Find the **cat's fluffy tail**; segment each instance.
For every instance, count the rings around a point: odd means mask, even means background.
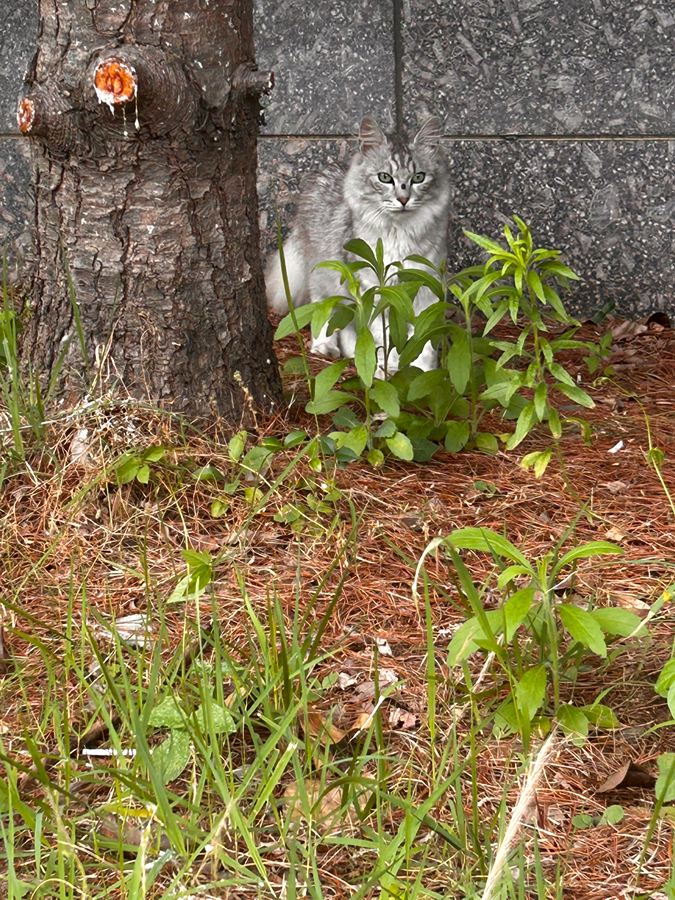
[[[292,235],[290,239],[284,246],[284,255],[291,296],[295,307],[305,304],[309,301],[307,262],[301,246],[296,236]],[[279,253],[277,252],[269,260],[265,274],[267,299],[269,310],[280,314],[288,311],[288,302],[283,281]]]

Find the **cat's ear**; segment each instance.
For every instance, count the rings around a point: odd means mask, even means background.
[[[370,116],[365,116],[360,123],[359,134],[359,149],[363,155],[367,154],[373,148],[383,146],[387,144],[387,136],[382,132],[374,118]]]
[[[439,147],[440,141],[442,134],[442,124],[440,119],[435,116],[431,116],[424,124],[414,139],[414,144],[418,146],[423,145],[431,148],[435,150]]]

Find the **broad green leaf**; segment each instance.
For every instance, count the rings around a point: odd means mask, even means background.
[[[475,444],[478,449],[486,453],[493,455],[497,453],[499,449],[498,439],[492,434],[488,432],[479,432],[475,437]]]
[[[547,366],[552,375],[556,378],[558,382],[574,387],[575,386],[575,382],[572,376],[559,364],[554,361]]]
[[[420,399],[428,395],[434,388],[443,383],[446,376],[442,369],[434,369],[436,370],[426,371],[415,377],[411,382],[408,389],[407,400],[410,402]]]
[[[165,453],[165,448],[160,445],[153,445],[145,450],[142,455],[144,460],[151,462],[156,462],[162,459]]]
[[[308,413],[319,415],[329,413],[354,399],[352,395],[342,391],[330,390],[321,397],[319,401],[310,401],[305,408]]]
[[[524,468],[532,468],[536,478],[542,477],[550,461],[552,454],[552,447],[542,451],[535,451],[525,455],[520,461],[520,465]]]
[[[359,425],[349,431],[340,431],[332,432],[329,436],[335,441],[336,447],[341,448],[345,447],[351,450],[358,458],[365,448],[368,437],[368,433],[365,425]]]
[[[483,629],[478,621],[474,616],[462,624],[457,630],[453,636],[448,647],[447,665],[451,668],[466,660],[473,653],[479,648],[474,639],[484,637]]]
[[[377,262],[375,254],[369,245],[364,240],[356,238],[348,241],[344,246],[344,248],[347,252],[366,260],[373,268],[377,269]]]
[[[413,458],[415,462],[426,462],[433,457],[439,448],[438,444],[421,437],[410,437],[414,455]]]
[[[505,622],[505,635],[507,642],[511,641],[517,629],[524,620],[528,613],[534,598],[535,588],[525,588],[515,591],[503,606]]]
[[[613,607],[609,608],[600,608],[592,610],[591,614],[598,623],[605,634],[618,635],[626,638],[635,633],[636,636],[644,636],[647,631],[638,615],[626,609]]]
[[[205,734],[209,732],[209,720],[213,729],[216,734],[225,733],[230,734],[236,731],[237,727],[232,716],[228,710],[214,702],[209,703],[208,716],[204,705],[200,706],[194,715],[195,723],[201,732]]]
[[[291,357],[283,364],[283,373],[286,375],[297,375],[304,374],[306,370],[306,363],[302,356],[297,357]]]
[[[153,762],[159,773],[165,785],[179,777],[189,763],[191,754],[191,744],[189,732],[183,730],[172,730],[163,743],[153,748],[151,752]]]
[[[296,430],[288,433],[284,438],[283,443],[284,447],[290,449],[294,448],[304,442],[308,436],[306,432],[301,430]]]
[[[326,395],[333,387],[349,364],[349,359],[342,359],[329,365],[319,372],[314,380],[314,388],[313,395],[315,403],[320,402],[322,397]]]
[[[152,708],[148,721],[149,728],[159,728],[184,729],[186,726],[185,716],[174,697],[166,697],[157,705]]]
[[[534,716],[543,704],[546,695],[547,677],[545,667],[540,665],[525,672],[517,685],[515,691],[515,698],[519,711],[531,721]]]
[[[507,567],[499,574],[497,583],[500,590],[502,590],[519,575],[527,575],[531,577],[534,575],[533,568],[515,564]]]
[[[279,340],[296,331],[293,317],[290,313],[281,320],[274,335],[274,340]],[[301,329],[310,322],[314,313],[313,303],[296,309],[295,313],[298,329]]]
[[[235,462],[239,460],[245,448],[247,437],[247,432],[242,430],[235,434],[230,440],[228,444],[228,454],[231,461]]]
[[[226,515],[229,510],[231,505],[231,501],[226,499],[215,499],[212,503],[210,509],[210,513],[213,518],[220,518]]]
[[[254,446],[242,457],[240,465],[246,471],[258,474],[263,473],[269,466],[273,455],[272,451],[262,446]]]
[[[134,480],[139,470],[141,464],[136,456],[132,456],[121,463],[116,470],[116,475],[117,479],[120,484],[127,484]]]
[[[675,683],[675,659],[671,659],[666,663],[661,672],[653,689],[662,697],[666,697],[671,686],[671,685]]]
[[[196,481],[218,481],[224,479],[224,475],[215,466],[205,466],[192,473]]]
[[[667,702],[669,709],[672,718],[675,719],[675,684],[672,684],[670,687],[666,696]]]
[[[374,338],[371,332],[366,328],[362,328],[357,337],[354,355],[354,363],[358,373],[366,387],[369,388],[372,384],[375,371],[377,367],[377,352]]]
[[[400,413],[400,408],[397,389],[391,383],[386,381],[377,379],[373,384],[371,391],[371,396],[384,412],[394,418],[398,417]]]
[[[557,607],[562,623],[573,639],[601,657],[606,658],[607,650],[601,627],[589,612],[569,604],[562,604]]]
[[[206,551],[197,551],[188,548],[180,551],[181,555],[188,566],[192,571],[202,567],[211,567],[212,563],[212,556]]]
[[[382,438],[393,437],[397,431],[396,423],[391,419],[386,419],[377,429],[374,434],[376,438]]]
[[[615,825],[621,822],[625,816],[625,812],[622,806],[618,804],[613,804],[606,808],[600,819],[599,825],[609,824],[610,825]]]
[[[373,449],[368,452],[367,457],[369,464],[375,468],[382,466],[384,462],[384,454],[378,449]]]
[[[510,450],[515,448],[528,434],[535,423],[535,407],[533,402],[529,401],[519,415],[515,431],[508,440],[506,447]]]
[[[548,420],[549,428],[553,437],[556,439],[560,438],[562,432],[562,428],[559,415],[556,409],[552,407],[548,407]]]
[[[572,386],[558,382],[555,387],[573,401],[586,408],[594,408],[595,404],[591,397],[584,391],[576,385]]]
[[[540,278],[536,271],[532,270],[527,273],[527,281],[529,286],[535,295],[542,303],[546,303],[546,298]]]
[[[504,248],[496,242],[484,236],[473,233],[467,230],[464,230],[464,234],[481,247],[494,256],[503,256],[505,252]]]
[[[470,432],[470,427],[468,422],[463,422],[452,420],[447,421],[445,441],[445,448],[448,452],[453,453],[459,452],[466,444],[468,440]]]
[[[588,735],[588,719],[582,710],[567,704],[564,704],[559,707],[556,717],[561,728],[564,733],[572,735],[573,743],[583,743]],[[575,740],[575,736],[582,740]]]
[[[599,703],[580,707],[590,723],[600,728],[611,729],[620,727],[620,723],[614,712],[608,707]]]
[[[557,563],[553,571],[556,573],[564,567],[577,559],[593,557],[593,556],[613,553],[620,554],[624,552],[621,547],[607,541],[592,541],[574,548],[566,553]]]
[[[658,800],[665,803],[672,802],[675,798],[675,753],[669,752],[660,755],[657,762],[660,774],[657,779],[655,787],[655,793]]]
[[[466,331],[455,326],[452,330],[452,344],[447,353],[446,368],[455,389],[459,394],[463,394],[470,379],[472,363],[471,352]]]
[[[520,564],[529,570],[530,566],[525,556],[509,541],[501,535],[487,528],[468,527],[451,532],[443,541],[459,549],[471,549],[490,553],[497,558],[508,559]]]
[[[139,483],[144,484],[148,484],[150,473],[149,466],[145,465],[141,465],[136,474],[136,479]]]
[[[543,421],[546,415],[547,403],[547,387],[545,382],[541,382],[534,391],[534,401],[535,411],[538,421]]]
[[[384,440],[391,453],[400,459],[407,461],[412,461],[414,457],[414,451],[411,443],[408,437],[401,432],[397,432],[393,437]]]

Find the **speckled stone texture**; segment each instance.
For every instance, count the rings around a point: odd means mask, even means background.
[[[392,129],[395,104],[394,71],[393,10],[392,0],[275,0],[255,0],[256,59],[260,69],[271,69],[275,74],[275,88],[270,98],[264,101],[266,125],[262,132],[272,134],[352,134],[361,117],[367,113],[374,115],[384,129]]]
[[[536,244],[563,250],[564,260],[583,278],[564,299],[571,313],[590,314],[611,298],[624,316],[638,316],[655,309],[675,310],[675,185],[672,170],[675,159],[675,141],[573,142],[448,141],[444,144],[453,184],[449,248],[450,269],[457,270],[480,261],[480,250],[462,234],[464,228],[499,239],[504,225],[515,212],[531,224]],[[302,176],[328,163],[348,158],[355,149],[355,142],[265,140],[259,146],[261,218],[264,252],[269,253],[276,245],[275,215],[278,209],[285,235],[294,213]]]
[[[420,121],[432,112],[445,119],[447,134],[466,136],[476,135],[633,134],[675,134],[675,5],[663,0],[636,2],[629,0],[403,0],[404,104]]]
[[[38,21],[37,0],[1,0],[0,9],[0,134],[17,133],[16,110],[28,64],[34,53]]]
[[[33,204],[30,191],[31,173],[28,143],[20,139],[0,138],[0,253],[6,249],[8,260],[12,266],[19,260],[32,238]]]

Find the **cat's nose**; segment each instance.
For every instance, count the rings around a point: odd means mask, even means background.
[[[403,207],[404,206],[407,204],[409,198],[405,197],[399,197],[397,198]]]

